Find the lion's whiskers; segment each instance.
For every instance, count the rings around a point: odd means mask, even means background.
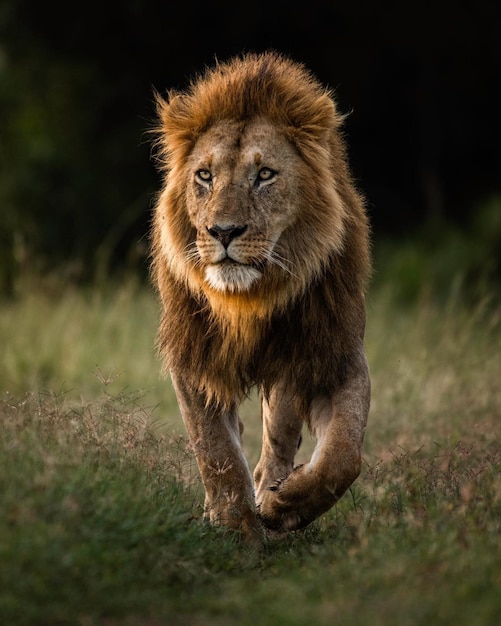
[[[201,260],[199,251],[196,242],[192,242],[185,247],[185,257],[187,261],[193,262],[195,266],[199,266],[202,262]]]
[[[272,247],[266,253],[266,258],[269,263],[279,267],[287,273],[293,277],[297,278],[298,276],[292,271],[291,266],[293,267],[293,263],[288,259],[281,255],[276,251],[276,248]]]

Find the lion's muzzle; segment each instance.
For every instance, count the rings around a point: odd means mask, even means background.
[[[209,285],[218,291],[240,292],[248,290],[262,276],[266,263],[264,259],[260,260],[247,256],[248,247],[242,237],[248,230],[248,225],[222,224],[216,224],[206,227],[206,231],[210,237],[213,252],[211,262],[207,266],[205,272],[205,278]]]
[[[228,226],[221,226],[217,224],[207,228],[208,233],[215,239],[223,245],[226,250],[232,241],[237,237],[243,234],[247,229],[247,225],[241,226],[232,225]]]

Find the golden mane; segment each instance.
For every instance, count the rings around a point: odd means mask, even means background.
[[[173,166],[175,160],[185,158],[198,137],[219,120],[230,119],[245,121],[257,116],[266,117],[286,131],[290,139],[306,156],[312,153],[318,158],[318,146],[316,142],[342,122],[342,116],[338,115],[330,92],[320,85],[307,69],[274,52],[262,55],[249,54],[245,58],[245,64],[238,58],[217,65],[193,82],[185,93],[168,92],[168,107],[165,101],[158,97],[157,101],[160,120],[160,153],[163,164],[168,169]]]

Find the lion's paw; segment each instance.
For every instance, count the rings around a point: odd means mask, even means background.
[[[339,497],[333,492],[315,472],[312,472],[308,465],[296,467],[287,478],[274,481],[265,491],[257,508],[258,518],[265,527],[274,531],[285,532],[304,528],[332,506]]]
[[[258,518],[266,528],[275,532],[281,533],[302,528],[308,524],[311,519],[303,520],[299,510],[301,498],[301,490],[296,488],[301,486],[300,471],[303,465],[296,467],[288,477],[277,479],[265,490],[261,501],[257,507],[257,512]]]

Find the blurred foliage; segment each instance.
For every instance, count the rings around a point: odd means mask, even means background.
[[[25,48],[21,32],[19,42],[0,47],[0,202],[3,211],[0,226],[0,291],[12,292],[16,276],[27,270],[41,272],[56,268],[68,278],[84,280],[111,269],[114,262],[123,267],[134,266],[145,257],[146,242],[141,240],[146,231],[152,180],[145,180],[146,167],[137,172],[137,162],[149,162],[149,148],[141,137],[149,124],[136,116],[123,121],[120,111],[121,89],[108,79],[98,57],[57,54],[42,37],[30,39]],[[12,26],[20,19],[11,15],[6,4],[0,12],[0,26]]]
[[[438,219],[427,222],[414,232],[402,238],[382,239],[376,243],[375,254],[376,269],[374,279],[376,285],[385,284],[400,303],[413,303],[421,297],[431,297],[447,302],[452,296],[477,300],[494,290],[498,292],[501,284],[501,198],[495,198],[472,213],[468,222],[461,227],[449,221]]]
[[[454,258],[475,268],[484,261],[499,268],[500,246],[489,252],[480,243],[482,234],[473,227],[475,241],[468,242],[472,209],[500,193],[498,145],[494,138],[500,121],[495,93],[499,75],[500,41],[500,5],[486,0],[461,5],[445,0],[429,10],[416,3],[333,2],[310,8],[308,15],[283,10],[279,3],[268,6],[265,15],[216,0],[209,6],[124,0],[120,5],[87,3],[76,12],[71,4],[53,0],[5,0],[0,7],[0,293],[15,293],[18,277],[26,272],[58,272],[65,280],[86,281],[122,269],[146,273],[150,207],[159,183],[151,158],[147,132],[154,116],[152,90],[182,87],[192,75],[214,60],[249,50],[274,47],[307,64],[322,81],[335,89],[341,112],[348,113],[346,128],[354,171],[368,197],[377,241],[383,236],[404,237],[405,249],[397,265],[412,267],[412,256],[431,247],[433,256],[444,250],[443,265],[455,270]],[[411,270],[401,270],[411,292],[413,281]],[[305,32],[315,33],[314,43],[305,45]],[[487,241],[496,239],[489,229]]]

